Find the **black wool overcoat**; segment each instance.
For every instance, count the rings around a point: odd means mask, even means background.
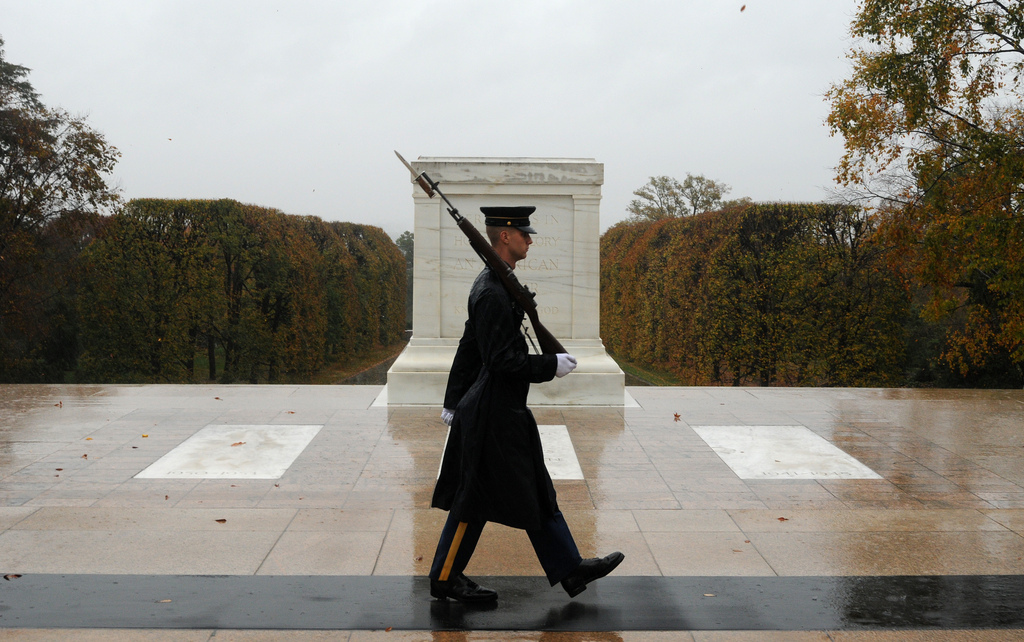
[[[530,355],[521,329],[524,313],[503,287],[496,274],[488,266],[476,279],[469,295],[468,318],[449,376],[444,405],[455,412],[438,480],[433,493],[432,505],[449,511],[460,521],[493,521],[515,528],[534,529],[558,510],[555,491],[546,467],[536,421],[526,404],[530,384],[548,381],[554,378],[557,365],[556,355]]]

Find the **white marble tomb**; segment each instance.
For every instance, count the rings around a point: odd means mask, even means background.
[[[627,402],[623,372],[607,354],[599,335],[599,245],[600,239],[599,208],[604,165],[589,159],[535,158],[420,158],[411,164],[435,180],[457,209],[484,234],[482,206],[534,205],[537,209],[530,220],[537,231],[527,257],[516,266],[516,277],[537,294],[539,319],[580,363],[572,374],[548,383],[531,386],[530,405],[579,405],[620,406]],[[440,405],[457,345],[467,317],[467,298],[471,284],[483,266],[438,196],[432,199],[411,183],[414,206],[415,259],[414,263],[413,334],[409,344],[389,371],[386,397],[388,405]]]

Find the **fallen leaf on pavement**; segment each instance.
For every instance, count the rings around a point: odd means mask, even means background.
[[[217,519],[216,522],[222,524],[226,523],[227,520],[225,519]]]
[[[235,447],[244,445],[247,442],[237,442],[232,444],[232,447]]]

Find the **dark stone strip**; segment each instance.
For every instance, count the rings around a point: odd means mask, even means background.
[[[484,608],[431,600],[426,578],[377,576],[221,576],[61,575],[30,574],[0,582],[0,628],[43,628],[244,629],[428,630],[435,629],[589,631],[669,630],[801,630],[1024,628],[1024,576],[750,577],[607,577],[573,600],[540,577],[488,577],[475,579],[499,591],[499,603]]]

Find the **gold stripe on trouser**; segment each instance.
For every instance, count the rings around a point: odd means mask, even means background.
[[[460,522],[458,526],[439,578],[440,581],[448,581],[450,573],[452,567],[467,526],[468,522]]]

